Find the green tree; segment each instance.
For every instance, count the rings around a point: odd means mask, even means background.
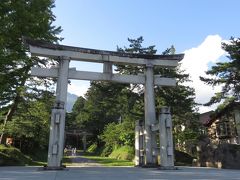
[[[80,111],[81,113],[81,111],[84,107],[86,101],[84,97],[81,96],[79,97],[78,98],[74,104],[72,110],[72,111],[74,114],[78,114]]]
[[[42,65],[46,65],[46,61],[44,59],[30,58],[22,41],[23,36],[39,40],[43,40],[51,42],[56,42],[61,39],[57,35],[61,32],[61,28],[53,25],[55,18],[51,10],[54,6],[54,1],[50,0],[1,0],[0,7],[0,81],[0,108],[7,107],[7,111],[4,120],[0,140],[1,144],[5,126],[7,122],[12,119],[13,116],[17,109],[18,105],[23,100],[23,95],[26,90],[27,81],[29,78],[29,71],[34,64]]]
[[[81,116],[82,112],[84,111],[84,107],[86,102],[86,99],[81,96],[76,100],[76,101],[73,106],[72,111],[71,113],[67,113],[66,120],[66,128],[69,129],[76,129],[80,128],[80,126],[77,122],[76,120],[77,116]]]
[[[102,133],[105,126],[109,123],[118,121],[118,120],[121,115],[121,109],[118,107],[121,105],[120,102],[119,95],[123,93],[122,91],[125,86],[126,85],[121,84],[117,84],[105,82],[91,82],[91,86],[85,95],[86,99],[83,110],[79,112],[80,113],[76,116],[76,120],[77,126],[81,129],[85,130],[88,132],[93,134],[92,139],[94,141],[98,141],[98,136]]]
[[[228,54],[228,61],[226,62],[220,62],[216,63],[216,65],[211,67],[211,69],[206,72],[206,75],[212,76],[212,78],[202,77],[199,78],[207,84],[213,86],[222,85],[222,88],[220,92],[215,93],[215,94],[206,105],[211,105],[215,103],[221,102],[221,100],[226,100],[226,98],[229,102],[229,98],[233,101],[239,101],[240,89],[240,38],[233,38],[232,36],[229,43],[222,43],[222,47]]]
[[[109,124],[105,126],[104,130],[101,136],[101,139],[105,142],[105,146],[108,147],[109,150],[113,150],[120,147],[121,146],[128,146],[132,147],[134,146],[134,142],[133,140],[135,135],[134,128],[135,127],[133,122],[126,119],[121,123],[116,123],[114,122]]]
[[[182,144],[193,144],[196,140],[199,134],[198,131],[198,120],[197,115],[195,112],[196,108],[195,97],[195,92],[193,88],[183,85],[184,82],[190,81],[189,74],[184,73],[184,71],[180,70],[180,64],[177,68],[173,69],[166,68],[160,67],[155,67],[154,72],[155,74],[159,74],[166,77],[171,77],[176,78],[178,84],[174,87],[155,87],[155,91],[156,109],[159,113],[161,106],[167,106],[171,107],[171,112],[173,117],[174,127],[174,132],[175,142],[177,142],[177,147],[185,146]],[[130,44],[128,48],[118,48],[119,51],[129,53],[133,53],[150,55],[154,55],[157,51],[154,46],[142,47],[143,39],[144,38],[140,37],[136,39],[128,39]],[[123,66],[117,66],[117,70],[121,73],[128,74],[135,74],[144,73],[144,68],[140,66],[121,65]],[[143,98],[144,94],[143,89],[138,85],[134,85],[139,94],[140,99],[139,99],[142,103],[138,110],[140,112],[144,112]],[[173,55],[176,51],[173,45],[162,52],[162,55]],[[180,127],[185,127],[184,130]]]
[[[15,146],[19,147],[22,151],[26,153],[30,153],[41,150],[47,149],[48,143],[49,130],[50,122],[51,106],[53,103],[55,98],[52,92],[45,91],[41,91],[36,98],[26,92],[25,97],[24,95],[24,100],[19,103],[18,109],[14,115],[12,121],[8,122],[5,133],[9,136],[13,138],[15,142]]]

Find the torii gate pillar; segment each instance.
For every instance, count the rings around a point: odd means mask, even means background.
[[[59,61],[58,75],[56,93],[56,99],[55,104],[52,110],[51,118],[50,135],[49,140],[48,157],[47,168],[52,169],[57,169],[61,168],[61,163],[63,155],[64,137],[65,122],[66,108],[67,92],[68,82],[68,78],[69,62],[70,62],[69,58],[65,57],[61,57]]]
[[[146,65],[145,74],[146,76],[144,100],[145,108],[145,138],[146,154],[145,165],[148,166],[152,166],[156,165],[157,161],[157,156],[154,156],[154,151],[156,147],[156,133],[151,131],[151,125],[156,123],[155,101],[154,94],[154,78],[153,65],[149,64]]]

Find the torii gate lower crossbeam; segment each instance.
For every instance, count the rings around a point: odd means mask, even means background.
[[[53,169],[61,168],[61,163],[63,154],[64,136],[66,106],[66,102],[68,79],[91,80],[95,80],[112,81],[121,83],[144,84],[145,90],[145,96],[144,100],[145,104],[145,152],[145,164],[151,166],[156,164],[156,156],[153,152],[156,147],[155,134],[151,132],[151,125],[156,123],[155,103],[154,94],[154,85],[167,86],[175,86],[175,80],[171,78],[166,78],[153,74],[153,66],[173,67],[177,66],[177,62],[183,58],[184,54],[176,55],[140,55],[114,52],[88,49],[52,44],[30,40],[26,40],[32,55],[48,57],[59,59],[59,67],[51,69],[37,68],[32,68],[32,76],[51,77],[57,77],[56,101],[53,109],[52,109],[48,157],[48,168]],[[69,64],[70,60],[79,60],[93,62],[103,63],[103,73],[77,71],[74,69],[69,69]],[[145,66],[145,74],[135,75],[128,75],[112,74],[112,66],[114,64],[121,64],[140,65]]]

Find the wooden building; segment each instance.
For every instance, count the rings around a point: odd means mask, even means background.
[[[211,111],[200,115],[200,120],[202,123],[206,128],[207,134],[213,144],[219,144],[223,143],[234,144],[240,144],[240,103],[235,102],[228,105],[221,109],[215,111],[215,112]]]

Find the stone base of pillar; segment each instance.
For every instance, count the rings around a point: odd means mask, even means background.
[[[54,167],[56,166],[50,166],[52,167],[48,166],[41,167],[37,170],[43,171],[47,171],[56,170],[69,170],[65,168],[67,167],[64,165],[62,166],[59,167],[59,166]]]
[[[161,170],[178,170],[178,168],[174,166],[159,166],[158,169]]]

